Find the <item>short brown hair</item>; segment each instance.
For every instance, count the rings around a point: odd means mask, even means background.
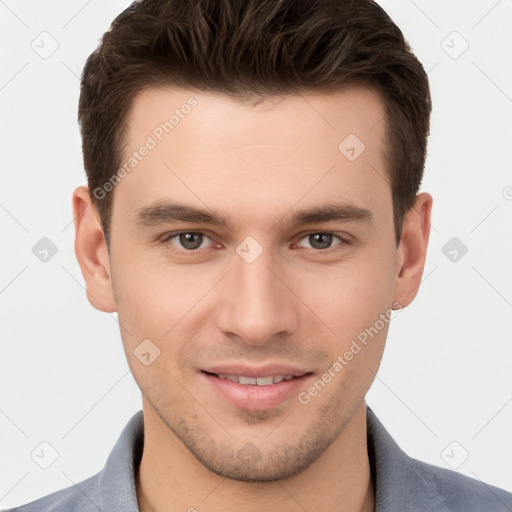
[[[428,76],[399,29],[383,9],[373,0],[142,0],[134,2],[115,19],[94,52],[88,58],[82,73],[78,115],[82,138],[83,157],[91,199],[99,213],[108,247],[114,191],[99,199],[93,192],[108,182],[121,165],[127,130],[127,118],[135,96],[143,90],[154,87],[176,86],[192,90],[224,93],[240,101],[255,103],[267,97],[324,90],[339,90],[348,85],[368,85],[380,94],[386,104],[386,164],[392,192],[396,245],[401,241],[403,214],[412,207],[423,176],[430,122],[431,104]]]

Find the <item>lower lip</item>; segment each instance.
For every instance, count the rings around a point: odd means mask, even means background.
[[[201,372],[201,373],[215,390],[218,393],[236,407],[251,410],[263,410],[275,407],[292,396],[297,396],[307,380],[312,377],[312,374],[307,374],[300,377],[274,384],[264,386],[254,385],[245,385],[226,379],[220,378],[212,374]]]

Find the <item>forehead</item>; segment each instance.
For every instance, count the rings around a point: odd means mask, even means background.
[[[336,139],[351,130],[364,142],[379,138],[383,141],[385,122],[385,105],[381,94],[374,88],[359,86],[347,86],[338,92],[310,92],[264,98],[255,105],[235,99],[224,94],[193,91],[170,87],[148,88],[134,97],[128,117],[128,144],[135,147],[142,136],[152,135],[159,142],[168,135],[178,136],[187,129],[182,126],[192,124],[196,136],[206,141],[217,134],[219,139],[228,134],[232,135],[232,142],[238,142],[252,135],[253,140],[275,141],[275,130],[282,125],[288,128],[278,139],[284,142],[288,133],[288,140],[293,146],[300,142],[297,132],[307,126],[307,136],[312,139],[322,137],[329,133]],[[191,117],[193,121],[183,122]]]
[[[388,187],[385,154],[385,105],[378,93],[369,88],[353,87],[334,93],[310,93],[268,98],[254,107],[224,95],[170,88],[147,89],[136,97],[128,117],[128,128],[123,164],[131,160],[132,166],[126,165],[129,175],[116,186],[116,201],[122,197],[134,209],[153,201],[169,196],[197,204],[219,203],[226,208],[244,201],[247,209],[257,208],[263,197],[277,207],[288,207],[299,200],[344,199],[352,202],[373,203]]]

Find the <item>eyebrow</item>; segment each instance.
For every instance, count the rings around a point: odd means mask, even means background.
[[[162,200],[157,200],[136,210],[135,223],[147,226],[156,226],[167,223],[178,222],[201,224],[206,224],[224,227],[230,230],[234,230],[234,224],[231,219],[214,210],[197,208],[193,206],[175,202]],[[337,204],[333,203],[312,207],[294,212],[290,215],[285,215],[276,223],[280,225],[300,226],[308,224],[334,221],[347,222],[373,222],[374,218],[373,213],[367,209],[351,203]]]

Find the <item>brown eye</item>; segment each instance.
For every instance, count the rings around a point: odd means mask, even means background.
[[[329,249],[337,245],[340,245],[345,242],[341,237],[331,233],[317,232],[315,233],[311,233],[302,238],[301,240],[307,240],[309,244],[309,248],[320,250],[324,250]],[[340,241],[333,245],[333,242],[336,238]]]
[[[183,233],[178,235],[180,244],[187,250],[194,250],[200,247],[203,240],[203,235],[198,233]]]
[[[168,235],[162,241],[177,246],[177,248],[185,251],[195,251],[202,248],[203,242],[208,238],[204,233],[200,232],[181,232]]]

